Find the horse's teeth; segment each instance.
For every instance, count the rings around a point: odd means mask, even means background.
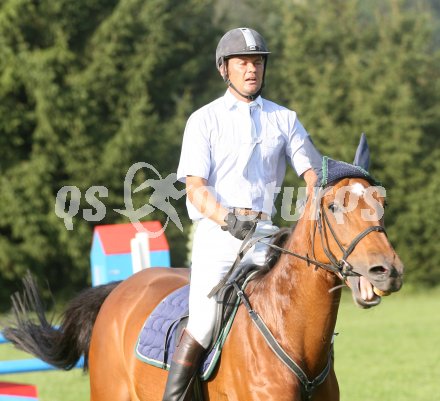
[[[389,291],[383,291],[375,287],[373,287],[373,290],[375,294],[381,297],[383,296],[387,296],[391,294],[391,292]]]

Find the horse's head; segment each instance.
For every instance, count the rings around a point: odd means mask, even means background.
[[[354,300],[359,306],[366,308],[377,305],[383,296],[399,290],[402,285],[403,264],[394,250],[387,237],[383,222],[385,198],[385,189],[378,184],[368,171],[369,161],[369,151],[365,136],[363,134],[353,164],[337,161],[321,156],[308,138],[305,147],[309,155],[312,166],[318,177],[314,198],[309,201],[309,216],[311,223],[312,250],[315,259],[330,266],[351,288]],[[365,299],[360,290],[361,275],[369,282],[363,280],[368,292],[375,291],[371,299]]]

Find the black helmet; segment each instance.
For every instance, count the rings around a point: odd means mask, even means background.
[[[225,59],[233,56],[246,55],[262,55],[266,56],[270,53],[262,36],[254,30],[249,28],[236,28],[227,32],[219,41],[216,51],[216,65],[218,69],[223,63]]]
[[[219,41],[216,51],[216,65],[219,70],[225,60],[233,56],[250,55],[262,55],[264,58],[264,68],[262,84],[259,90],[255,94],[249,95],[242,94],[231,82],[228,76],[227,68],[223,71],[221,71],[222,76],[227,85],[233,89],[241,96],[250,100],[255,100],[261,93],[263,88],[267,62],[267,58],[270,53],[262,36],[254,30],[249,28],[236,28],[227,32]]]

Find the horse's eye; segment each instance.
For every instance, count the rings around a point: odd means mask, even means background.
[[[332,202],[328,205],[328,209],[332,212],[335,213],[338,209],[337,205],[333,202]]]

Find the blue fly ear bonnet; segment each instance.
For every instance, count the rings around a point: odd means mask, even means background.
[[[353,164],[334,160],[326,156],[322,156],[315,147],[310,137],[306,137],[303,145],[312,167],[318,177],[317,185],[323,187],[343,178],[361,178],[365,179],[374,185],[379,184],[368,171],[370,158],[369,150],[365,134],[362,133]]]

